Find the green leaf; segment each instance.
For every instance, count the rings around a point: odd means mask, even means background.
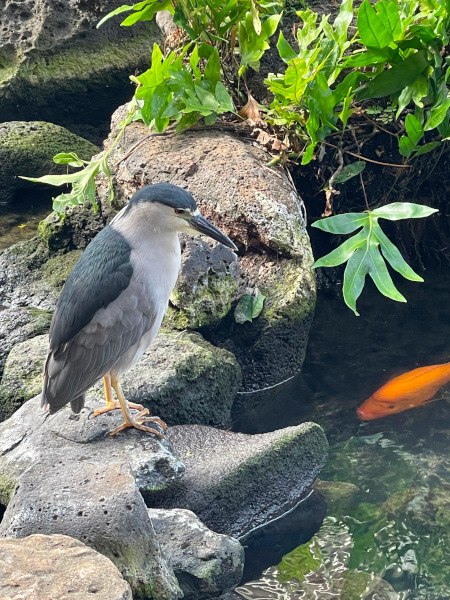
[[[193,113],[186,114],[181,118],[176,128],[176,133],[179,133],[188,129],[197,123],[197,122],[199,118],[198,113],[192,112]]]
[[[334,183],[342,183],[352,178],[362,172],[366,166],[365,161],[357,161],[345,166],[336,178],[335,177]]]
[[[323,257],[319,259],[313,264],[312,268],[327,267],[335,267],[348,261],[355,251],[367,237],[365,232],[362,231],[344,242],[338,247]]]
[[[278,51],[281,58],[285,63],[289,63],[290,60],[297,58],[297,55],[290,45],[285,39],[282,31],[280,31],[277,46]]]
[[[196,85],[195,88],[196,93],[201,102],[203,108],[207,109],[211,111],[215,111],[219,108],[219,104],[217,100],[213,94],[205,90],[201,87]]]
[[[219,54],[217,48],[214,48],[212,53],[208,61],[204,71],[204,80],[208,82],[210,91],[215,89],[216,85],[221,79],[220,65],[220,61]]]
[[[152,20],[155,14],[160,11],[165,10],[169,10],[173,12],[172,4],[171,0],[154,0],[142,10],[134,13],[128,16],[121,24],[123,26],[130,26],[139,21],[145,21]],[[148,4],[149,0],[145,3]]]
[[[81,160],[73,151],[68,153],[59,153],[53,157],[53,161],[58,164],[67,164],[74,167],[81,167],[85,164],[88,164],[88,161]]]
[[[374,9],[368,0],[364,0],[359,9],[358,12],[357,24],[360,37],[363,44],[368,47],[381,49],[387,46],[394,40],[391,32],[385,25],[383,21]]]
[[[399,151],[401,155],[406,157],[407,158],[413,153],[415,149],[415,145],[412,141],[408,136],[401,136],[399,140]]]
[[[228,112],[234,112],[234,107],[233,102],[230,95],[228,91],[221,81],[218,81],[216,85],[215,92],[215,96],[219,103],[220,103],[220,107],[221,111]]]
[[[309,164],[311,161],[313,157],[316,144],[315,141],[307,146],[304,152],[301,163],[303,165]]]
[[[403,202],[396,202],[376,209],[370,212],[376,217],[388,219],[392,221],[395,221],[408,218],[421,218],[426,217],[439,211],[428,206],[413,203]]]
[[[360,100],[367,98],[379,98],[393,94],[401,90],[414,82],[429,65],[426,50],[422,50],[409,56],[400,63],[394,65],[389,69],[384,71],[367,83],[357,95],[357,99]]]
[[[380,245],[382,253],[384,257],[394,269],[407,279],[413,281],[423,282],[423,278],[416,274],[410,266],[406,263],[397,247],[394,245],[384,233],[376,220],[373,225],[373,233]]]
[[[342,51],[346,45],[347,47],[347,36],[348,28],[351,23],[353,19],[353,0],[343,0],[341,3],[339,13],[334,22],[334,26],[337,36],[337,40],[340,46]]]
[[[432,107],[428,114],[428,118],[424,126],[424,130],[427,131],[431,130],[439,126],[447,115],[450,105],[450,97],[443,102],[443,103],[436,107]]]
[[[348,234],[363,226],[367,223],[368,215],[367,213],[346,213],[329,217],[317,221],[312,224],[312,227],[315,227],[327,232],[335,234]]]
[[[409,137],[415,146],[416,146],[420,139],[423,137],[424,131],[419,120],[412,114],[408,114],[405,121],[405,125],[406,131]]]
[[[440,141],[436,141],[434,142],[430,142],[425,144],[421,146],[415,151],[414,158],[423,154],[433,151],[436,147],[440,146],[441,142]]]
[[[110,12],[100,20],[96,27],[98,29],[102,25],[108,20],[114,16],[133,9],[133,5],[123,5]]]
[[[379,225],[378,220],[384,218],[395,221],[399,219],[424,217],[436,212],[436,209],[411,203],[394,203],[362,214],[352,213],[337,216],[324,219],[313,224],[321,229],[339,234],[352,232],[357,228],[363,226],[362,230],[327,255],[314,262],[313,268],[322,267],[333,267],[347,262],[344,274],[343,291],[344,300],[357,316],[356,303],[363,289],[366,276],[370,276],[378,289],[382,294],[396,301],[406,302],[404,296],[396,289],[386,265],[385,260],[398,272],[406,278],[413,281],[422,281],[421,277],[414,272],[404,260],[399,251],[386,236]]]
[[[241,324],[247,321],[251,321],[258,316],[262,312],[265,296],[256,289],[254,295],[244,294],[239,300],[234,312],[234,317],[236,322]]]
[[[392,50],[389,47],[381,49],[373,49],[369,48],[366,52],[357,53],[352,55],[347,58],[345,63],[345,67],[359,67],[370,66],[382,63],[386,63],[390,58],[392,54]]]
[[[396,3],[384,0],[377,2],[375,6],[379,18],[392,37],[393,40],[398,40],[402,33],[402,26],[398,7]]]

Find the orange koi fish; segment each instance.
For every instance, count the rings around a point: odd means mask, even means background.
[[[440,388],[450,381],[450,363],[421,367],[405,373],[390,380],[366,400],[357,410],[358,416],[364,420],[370,420],[401,412],[423,404],[431,400]]]

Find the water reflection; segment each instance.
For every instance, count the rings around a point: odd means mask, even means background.
[[[251,400],[242,396],[234,411],[235,429],[255,434],[312,419],[322,425],[331,444],[329,460],[320,478],[355,485],[356,495],[347,507],[331,508],[323,526],[310,542],[289,553],[279,564],[264,571],[261,577],[240,587],[237,591],[241,597],[254,599],[275,598],[290,600],[317,598],[428,600],[449,600],[450,593],[450,385],[443,387],[431,403],[390,417],[363,423],[356,416],[356,408],[381,385],[394,376],[421,366],[448,362],[450,358],[450,304],[448,300],[450,285],[447,270],[427,270],[422,284],[395,281],[408,300],[406,305],[386,300],[368,285],[358,306],[362,316],[356,318],[333,290],[321,293],[311,334],[303,373],[275,392],[254,395]]]

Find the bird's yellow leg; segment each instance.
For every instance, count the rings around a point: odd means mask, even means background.
[[[94,411],[93,414],[94,417],[109,412],[113,410],[121,409],[121,406],[119,402],[114,401],[111,383],[111,377],[109,372],[103,378],[105,398],[106,402],[106,406],[103,407]],[[142,405],[133,403],[128,403],[128,407],[141,411],[145,410]]]
[[[111,384],[117,396],[124,418],[124,423],[110,432],[111,436],[129,427],[133,427],[137,429],[152,433],[161,439],[165,436],[155,429],[148,427],[143,424],[146,422],[157,422],[164,430],[168,426],[158,417],[152,417],[148,416],[148,409],[144,409],[134,417],[131,414],[129,407],[130,406],[123,394],[119,378],[111,377]]]

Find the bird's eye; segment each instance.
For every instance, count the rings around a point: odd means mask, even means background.
[[[175,208],[174,210],[175,214],[180,215],[182,215],[186,213],[186,210],[178,208]]]

